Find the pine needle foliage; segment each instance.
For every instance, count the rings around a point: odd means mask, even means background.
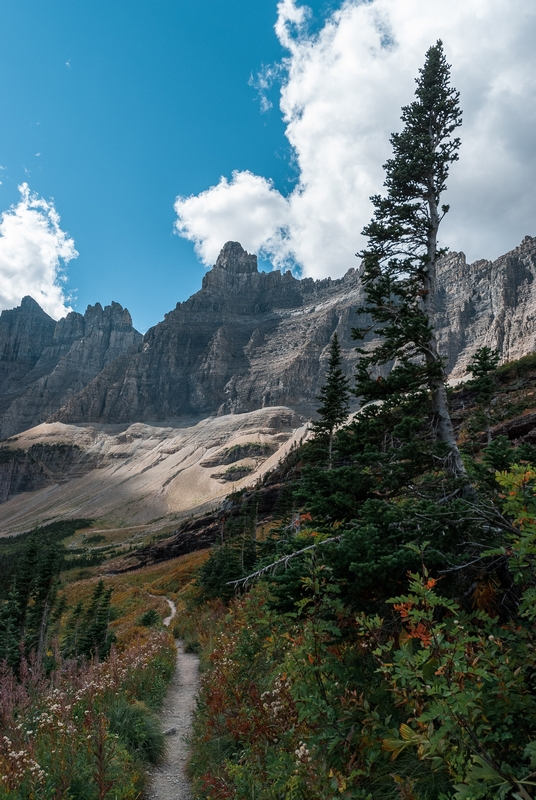
[[[476,351],[468,365],[467,370],[473,377],[470,386],[477,391],[477,401],[481,407],[485,423],[487,444],[489,445],[492,440],[491,429],[491,403],[494,393],[496,385],[496,377],[495,372],[499,363],[500,355],[498,351],[487,346],[483,346]]]
[[[336,333],[334,333],[330,344],[328,366],[325,383],[321,389],[317,399],[322,403],[316,411],[320,418],[312,423],[312,429],[316,438],[322,441],[327,441],[328,449],[328,459],[329,469],[332,469],[333,453],[333,441],[336,428],[344,423],[348,419],[350,390],[349,381],[341,367],[342,361],[340,344]]]
[[[366,301],[360,312],[372,319],[369,329],[353,329],[354,338],[361,339],[373,329],[380,342],[370,351],[358,347],[361,356],[357,369],[356,393],[366,401],[402,401],[410,395],[416,395],[420,403],[428,398],[433,434],[448,446],[450,471],[455,475],[466,475],[457,446],[447,405],[445,365],[439,354],[433,324],[437,260],[447,251],[438,247],[438,228],[449,207],[441,202],[451,164],[457,160],[460,139],[452,136],[461,123],[458,92],[450,86],[450,68],[445,59],[442,42],[438,42],[427,51],[424,65],[417,79],[416,99],[402,110],[403,131],[392,135],[393,157],[384,164],[386,196],[373,195],[374,217],[362,232],[368,239],[367,248],[360,255],[364,261],[362,279]]]

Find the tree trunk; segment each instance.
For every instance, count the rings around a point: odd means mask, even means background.
[[[436,421],[437,434],[441,441],[446,443],[452,454],[450,469],[455,476],[467,476],[466,472],[456,440],[448,407],[448,400],[446,390],[446,375],[442,361],[438,351],[435,333],[433,326],[435,311],[434,305],[436,285],[437,246],[437,236],[440,220],[436,200],[436,195],[433,175],[430,174],[428,202],[430,223],[427,244],[427,261],[423,281],[424,294],[423,301],[423,309],[432,327],[432,332],[428,341],[425,356],[427,364],[432,365],[440,364],[440,377],[431,381],[430,386],[433,413]]]

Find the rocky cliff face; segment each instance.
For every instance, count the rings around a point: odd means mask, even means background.
[[[4,396],[18,392],[24,387],[26,376],[34,370],[43,352],[52,345],[56,323],[51,317],[47,315],[31,297],[24,297],[20,307],[2,312],[0,316],[0,412],[5,410],[10,401],[4,401]]]
[[[49,419],[65,422],[130,423],[136,421],[162,421],[173,417],[248,412],[259,408],[285,405],[309,415],[317,405],[316,398],[324,380],[329,340],[337,331],[348,376],[353,373],[356,357],[351,328],[368,322],[357,317],[356,310],[363,300],[358,270],[350,270],[341,280],[298,280],[288,272],[258,273],[256,257],[245,252],[238,243],[226,243],[213,269],[204,276],[202,289],[172,311],[142,338],[133,330],[129,313],[116,303],[109,307],[90,306],[85,315],[71,314],[56,324],[28,297],[19,308],[0,316],[0,438]],[[452,253],[440,264],[435,324],[441,349],[452,377],[463,377],[470,355],[483,344],[498,348],[506,361],[536,349],[536,239],[527,236],[517,248],[494,262],[480,261],[467,265],[464,253]]]
[[[288,272],[258,273],[256,257],[246,253],[238,243],[226,243],[213,269],[204,277],[202,289],[167,315],[164,321],[149,331],[135,354],[114,361],[53,417],[64,422],[90,421],[109,422],[160,419],[181,415],[237,413],[268,406],[286,405],[308,414],[317,406],[316,398],[324,380],[328,347],[332,334],[337,331],[348,375],[352,374],[355,363],[355,343],[351,337],[352,326],[366,325],[367,320],[357,318],[356,309],[364,301],[358,271],[351,270],[340,280],[298,280]],[[536,345],[536,239],[527,236],[518,248],[494,262],[480,261],[468,266],[463,253],[452,253],[441,263],[435,323],[441,348],[453,377],[462,376],[473,351],[484,344],[499,348],[505,361],[532,351]]]
[[[100,373],[104,367],[141,341],[142,337],[133,327],[129,312],[115,302],[104,308],[99,304],[89,306],[84,315],[73,312],[56,322],[45,313],[31,297],[25,297],[18,308],[0,314],[0,440],[45,420]]]
[[[163,419],[179,415],[199,415],[248,411],[267,406],[283,405],[308,409],[314,402],[324,378],[326,347],[334,331],[339,333],[350,372],[354,361],[351,327],[355,322],[354,311],[360,296],[360,283],[354,269],[338,281],[297,280],[290,272],[258,273],[256,256],[248,255],[238,243],[227,243],[213,268],[204,278],[202,289],[167,315],[163,321],[148,332],[136,353],[111,364],[77,396],[72,398],[54,418],[66,422],[78,420],[116,422]]]
[[[0,447],[0,504],[15,495],[65,483],[84,474],[94,467],[96,459],[91,454],[87,454],[78,445],[65,442],[51,444],[41,442],[31,445],[27,450]]]
[[[476,349],[484,345],[499,349],[502,361],[514,360],[536,350],[536,239],[527,235],[520,245],[510,252],[493,262],[482,260],[468,265],[464,253],[452,253],[445,258],[441,266],[440,287],[437,300],[435,325],[438,332],[441,352],[445,355],[449,372],[454,377],[464,377],[467,364]]]

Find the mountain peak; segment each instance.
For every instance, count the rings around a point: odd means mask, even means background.
[[[49,317],[39,304],[35,299],[28,295],[22,298],[20,306],[21,311],[32,313],[39,313],[44,316]]]
[[[228,241],[223,247],[218,257],[214,269],[224,269],[226,272],[236,274],[250,274],[258,272],[257,265],[257,255],[247,253],[239,242]]]

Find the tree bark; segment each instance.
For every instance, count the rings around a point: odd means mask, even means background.
[[[440,378],[434,379],[430,386],[432,403],[432,409],[436,422],[437,435],[450,449],[452,456],[450,468],[454,475],[466,477],[467,475],[456,440],[448,407],[448,400],[446,390],[446,375],[441,357],[438,352],[436,336],[433,326],[435,312],[434,303],[436,287],[437,247],[437,237],[440,220],[436,200],[436,194],[433,175],[429,175],[428,190],[429,228],[427,240],[427,262],[423,280],[424,286],[423,309],[432,327],[432,331],[427,345],[425,357],[428,364],[433,365],[440,364]]]

